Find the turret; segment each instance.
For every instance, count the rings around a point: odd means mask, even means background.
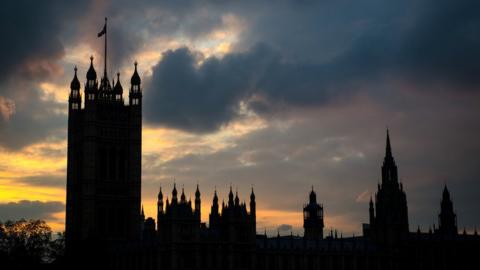
[[[74,72],[74,77],[72,80],[70,87],[71,91],[70,90],[69,101],[69,110],[70,112],[75,111],[77,111],[81,109],[81,100],[80,87],[80,83],[77,77],[77,68],[75,65]]]
[[[458,232],[457,224],[456,215],[453,208],[453,203],[450,197],[450,194],[446,185],[445,185],[442,196],[441,207],[441,211],[438,217],[439,219],[439,227],[438,231],[442,234],[452,235],[456,235]]]
[[[114,85],[113,92],[114,97],[115,101],[120,102],[123,104],[123,96],[122,98],[123,92],[123,88],[120,82],[120,73],[117,73],[117,83]]]
[[[306,239],[319,240],[323,239],[323,230],[324,226],[323,211],[323,206],[317,203],[316,194],[312,185],[312,189],[309,196],[309,203],[305,206],[303,210],[304,218],[304,234]]]
[[[240,203],[238,195],[238,191],[236,191],[235,196],[235,206],[239,206]]]
[[[157,212],[160,214],[164,213],[163,212],[163,195],[161,186],[160,186],[158,195],[157,206]]]
[[[177,204],[178,203],[177,194],[176,183],[174,183],[174,187],[172,191],[172,199],[171,203],[173,204]]]
[[[93,65],[93,56],[91,56],[90,59],[91,61],[90,66],[87,72],[86,77],[87,81],[85,87],[85,107],[88,108],[90,104],[94,102],[97,98],[98,85],[97,76],[96,72]]]
[[[232,191],[232,187],[230,186],[229,196],[228,205],[230,207],[234,205],[234,198],[233,200],[234,196]]]
[[[142,95],[141,90],[141,80],[139,75],[137,71],[137,62],[134,63],[135,67],[134,72],[131,78],[131,86],[129,96],[129,102],[130,106],[141,106]]]
[[[182,191],[180,199],[181,204],[182,203],[186,203],[186,197],[184,192],[184,188],[182,185]]]
[[[195,194],[195,213],[198,219],[201,219],[201,202],[200,195],[201,195],[199,190],[199,186],[197,183],[197,186]]]
[[[254,190],[252,186],[250,197],[250,213],[255,222],[256,220],[256,204]]]
[[[252,221],[252,225],[253,235],[256,235],[256,204],[254,190],[252,186],[250,197],[250,214]]]

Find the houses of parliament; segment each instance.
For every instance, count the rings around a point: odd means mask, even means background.
[[[438,218],[438,227],[426,232],[409,230],[407,196],[399,179],[389,134],[387,130],[385,155],[381,169],[381,182],[375,195],[365,207],[365,215],[369,214],[369,223],[363,225],[363,235],[350,237],[339,236],[332,232],[324,234],[324,205],[320,203],[314,190],[309,191],[307,203],[303,207],[304,236],[287,235],[272,237],[256,231],[256,196],[252,188],[248,203],[242,203],[239,195],[230,189],[226,203],[220,203],[216,191],[213,197],[207,200],[211,203],[208,225],[201,220],[201,203],[206,201],[197,185],[193,203],[174,183],[168,200],[164,194],[168,192],[159,188],[156,217],[145,217],[141,204],[142,87],[136,63],[128,88],[128,100],[119,73],[111,82],[105,67],[102,78],[98,78],[92,57],[82,92],[76,69],[70,87],[68,107],[67,207],[66,212],[66,252],[68,260],[72,265],[108,269],[169,269],[173,270],[192,269],[257,269],[261,270],[326,269],[478,269],[480,263],[477,257],[480,244],[480,237],[475,233],[458,232],[456,215],[450,193],[446,186],[443,190]]]

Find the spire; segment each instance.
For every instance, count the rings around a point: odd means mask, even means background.
[[[80,88],[80,83],[77,77],[77,68],[75,65],[74,70],[74,78],[72,79],[71,86],[71,90],[79,90]]]
[[[235,205],[239,205],[239,202],[238,191],[237,189],[235,196]]]
[[[197,185],[195,195],[196,199],[199,198],[200,198],[199,184],[197,182]]]
[[[177,202],[177,193],[176,184],[174,181],[174,186],[172,192],[172,203],[175,202]]]
[[[450,194],[446,184],[444,186],[443,195],[442,193],[443,200],[448,201],[446,200],[450,200]]]
[[[134,72],[131,78],[131,84],[134,85],[140,85],[141,83],[141,79],[137,71],[137,66],[138,64],[135,60],[134,64],[135,68],[134,67]]]
[[[251,202],[255,201],[255,198],[254,189],[252,185],[250,197]]]
[[[316,202],[316,194],[312,185],[312,191],[311,189],[310,196],[309,195],[310,202],[311,204],[315,204]]]
[[[230,184],[229,199],[228,203],[229,207],[231,204],[232,206],[234,202],[233,201],[234,196],[232,191],[232,187]]]
[[[181,201],[182,202],[186,202],[186,198],[184,192],[184,187],[182,186]]]
[[[116,84],[114,83],[113,82],[114,88],[113,90],[117,93],[121,93],[123,92],[123,88],[120,82],[120,74],[118,71],[117,76],[117,80]]]
[[[144,217],[145,216],[144,213],[144,208],[142,204],[141,211],[141,216]]]
[[[218,199],[216,187],[215,186],[213,201],[214,204],[218,204]]]
[[[163,195],[161,186],[160,185],[158,196],[158,200],[162,200],[163,199]]]
[[[91,81],[95,81],[97,79],[97,75],[93,65],[93,61],[94,57],[92,55],[90,58],[91,61],[90,66],[87,72],[86,76],[87,80]]]
[[[386,152],[385,156],[388,157],[393,157],[392,152],[390,140],[389,134],[389,130],[387,127],[387,131],[386,148]]]

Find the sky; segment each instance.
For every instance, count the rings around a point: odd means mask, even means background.
[[[157,193],[161,184],[165,196],[170,194],[174,180],[191,197],[198,182],[202,196],[202,221],[207,222],[214,189],[218,191],[220,199],[226,198],[231,185],[248,204],[250,189],[254,188],[257,200],[257,231],[272,234],[302,234],[302,208],[313,186],[325,210],[325,230],[336,229],[346,235],[361,234],[361,224],[368,222],[368,200],[375,194],[385,149],[385,134],[388,126],[401,181],[407,194],[410,229],[427,231],[437,220],[444,184],[450,189],[460,228],[470,231],[479,226],[480,178],[480,2],[464,0],[366,1],[326,0],[255,0],[235,1],[221,0],[131,0],[48,1],[6,0],[0,9],[0,111],[0,219],[44,218],[55,231],[64,230],[66,169],[67,117],[67,97],[75,66],[82,84],[92,55],[97,72],[103,72],[103,39],[96,37],[108,16],[108,71],[111,76],[120,71],[122,84],[127,87],[137,60],[143,87],[142,201],[147,216],[155,217]]]

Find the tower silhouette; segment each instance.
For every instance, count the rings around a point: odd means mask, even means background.
[[[117,82],[110,84],[105,64],[104,74],[99,85],[92,56],[84,87],[85,102],[82,109],[82,97],[76,67],[73,79],[70,86],[68,117],[67,190],[66,229],[66,241],[67,251],[75,252],[86,241],[93,239],[97,241],[123,241],[139,239],[141,235],[141,145],[142,123],[142,104],[141,81],[135,62],[135,70],[132,77],[128,105],[124,104],[123,91],[119,72],[117,76]]]
[[[370,219],[370,236],[376,241],[383,244],[392,245],[400,243],[407,239],[409,231],[408,218],[408,213],[406,195],[403,189],[403,185],[398,180],[398,170],[392,152],[390,140],[389,131],[387,130],[386,146],[385,155],[381,171],[382,173],[382,181],[375,196],[375,208],[373,208],[373,203],[371,200],[369,209]]]
[[[445,235],[454,235],[458,234],[456,215],[453,208],[453,203],[450,197],[450,193],[446,185],[445,185],[442,196],[441,209],[440,213],[438,217],[439,221],[439,227],[437,233]]]
[[[317,201],[316,194],[312,185],[312,189],[309,196],[309,203],[305,206],[303,210],[304,224],[304,237],[307,239],[322,239],[323,237],[324,220],[323,211],[323,205],[318,204]]]

